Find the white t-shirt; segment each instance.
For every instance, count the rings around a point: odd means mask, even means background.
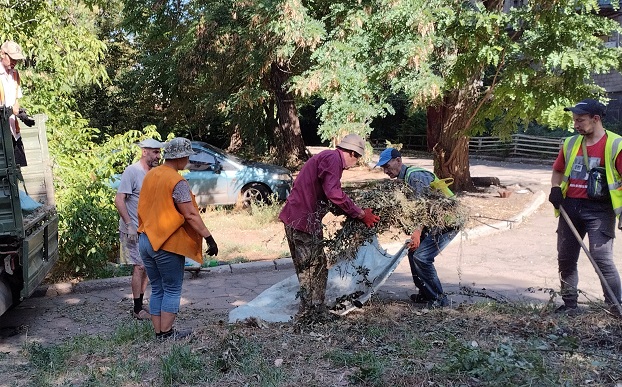
[[[7,73],[5,67],[0,64],[0,81],[2,85],[4,93],[4,101],[0,101],[0,105],[4,105],[8,107],[12,107],[16,103],[17,99],[22,98],[22,92],[21,88],[14,79],[13,74],[15,70],[11,70]],[[15,123],[16,118],[15,115],[11,115],[9,119],[10,127],[13,135],[15,139],[21,138],[21,134],[16,134]]]

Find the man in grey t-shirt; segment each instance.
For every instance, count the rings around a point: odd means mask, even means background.
[[[137,211],[139,195],[144,177],[149,170],[159,164],[162,143],[150,138],[136,144],[142,149],[140,160],[126,168],[121,177],[121,181],[115,199],[115,204],[120,216],[119,223],[120,245],[120,263],[131,264],[133,268],[131,282],[134,304],[132,312],[133,317],[142,320],[148,320],[151,316],[143,307],[143,299],[148,280],[138,248],[138,218]]]

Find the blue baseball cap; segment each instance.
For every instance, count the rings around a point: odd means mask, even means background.
[[[401,157],[401,154],[397,149],[393,148],[387,148],[381,152],[378,163],[375,165],[381,167],[388,163],[391,160],[398,157]]]

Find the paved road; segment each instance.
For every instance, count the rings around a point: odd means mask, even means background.
[[[460,288],[467,287],[482,295],[499,299],[547,301],[550,295],[539,288],[558,288],[555,245],[556,220],[548,203],[544,203],[528,217],[510,230],[492,233],[482,232],[470,234],[467,239],[455,240],[437,259],[437,268],[443,284],[454,302],[472,302],[487,298],[465,296]],[[0,352],[17,352],[24,341],[33,340],[44,343],[57,342],[68,336],[111,332],[121,320],[130,322],[131,291],[128,277],[118,279],[86,282],[72,288],[68,285],[51,287],[46,296],[29,298],[0,318]],[[250,301],[267,288],[294,273],[290,259],[284,259],[269,263],[254,263],[215,268],[209,272],[203,272],[196,278],[187,277],[184,283],[182,305],[178,321],[180,325],[196,326],[206,314],[222,316],[223,320],[232,308]],[[509,185],[518,183],[541,195],[533,197],[542,199],[549,186],[550,167],[496,162],[472,161],[471,176],[495,176],[500,178],[502,184]],[[407,261],[404,259],[377,295],[383,298],[408,301],[408,297],[414,290]],[[587,258],[582,254],[580,272],[580,286],[590,297],[602,299],[599,282]],[[616,259],[620,258],[619,247],[616,247]],[[416,160],[421,165],[427,161]]]

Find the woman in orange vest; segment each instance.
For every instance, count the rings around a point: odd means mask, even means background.
[[[173,326],[180,304],[185,261],[185,256],[202,264],[202,238],[207,242],[207,255],[216,256],[219,250],[213,237],[200,216],[196,202],[188,183],[178,172],[186,167],[190,155],[195,154],[188,139],[182,138],[175,138],[164,145],[163,151],[165,160],[163,164],[150,170],[145,176],[141,190],[138,204],[139,238],[139,249],[151,286],[150,310],[152,323],[158,339],[181,338],[191,335],[191,331],[175,331]]]

